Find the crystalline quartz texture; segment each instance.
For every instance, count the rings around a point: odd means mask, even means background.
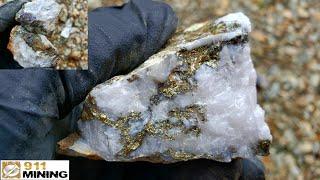
[[[39,32],[49,32],[53,31],[55,27],[55,23],[60,12],[61,8],[59,4],[53,0],[35,0],[33,1],[25,4],[22,9],[18,12],[16,16],[16,20],[19,22],[26,28],[30,31]]]
[[[71,20],[69,20],[67,21],[65,26],[61,32],[61,36],[65,38],[68,38],[70,35],[72,28],[72,24]]]
[[[35,67],[53,67],[56,62],[57,58],[57,54],[56,49],[53,45],[48,39],[46,35],[51,33],[54,30],[57,19],[61,9],[60,5],[53,0],[35,0],[25,4],[22,8],[16,15],[16,20],[21,23],[21,26],[17,26],[11,31],[10,38],[9,48],[13,54],[14,58],[21,66],[26,68]]]
[[[219,19],[213,23],[206,23],[198,24],[186,30],[184,34],[174,38],[172,45],[150,58],[142,65],[128,75],[119,76],[99,85],[92,90],[86,101],[83,116],[78,125],[82,136],[69,149],[81,153],[90,152],[108,161],[122,161],[145,160],[155,162],[173,162],[192,159],[205,158],[228,162],[233,158],[240,157],[247,158],[258,154],[265,155],[272,138],[268,127],[264,120],[264,112],[257,103],[256,80],[256,73],[250,57],[250,49],[246,39],[251,27],[249,19],[241,13],[234,13]],[[204,33],[203,37],[190,42],[186,36],[204,29],[209,25],[218,30],[214,33]]]
[[[55,48],[52,44],[44,35],[40,34],[34,34],[27,31],[21,26],[17,26],[11,31],[10,44],[10,48],[14,56],[14,59],[22,66],[27,68],[30,67],[52,67],[57,57]]]

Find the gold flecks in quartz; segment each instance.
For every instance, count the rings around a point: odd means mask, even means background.
[[[120,152],[117,153],[117,156],[121,157],[125,157],[135,150],[141,146],[143,139],[147,136],[156,136],[170,140],[174,140],[176,136],[180,133],[191,134],[198,136],[201,132],[200,128],[197,126],[200,121],[202,122],[206,120],[204,107],[197,105],[191,105],[184,108],[175,108],[168,112],[168,119],[163,120],[155,122],[149,121],[144,127],[141,131],[134,135],[130,135],[130,129],[129,122],[134,121],[141,120],[141,112],[130,112],[128,115],[120,117],[115,120],[110,119],[107,115],[99,111],[96,105],[95,99],[89,95],[86,100],[84,108],[81,119],[85,121],[88,120],[92,120],[96,119],[111,127],[118,129],[120,132],[121,140],[120,140],[123,147]],[[188,127],[182,122],[190,120],[188,119],[194,119],[197,123],[189,127]],[[174,134],[169,131],[175,128],[179,129],[178,133]],[[176,121],[172,121],[173,118]]]
[[[131,112],[114,120],[109,118],[106,114],[101,113],[98,109],[95,101],[93,97],[89,96],[88,95],[82,116],[82,120],[91,120],[96,119],[111,127],[118,129],[120,132],[122,148],[117,154],[118,157],[126,157],[141,146],[145,137],[148,136],[156,136],[170,141],[174,140],[181,133],[190,134],[194,136],[198,136],[202,133],[198,123],[206,121],[206,116],[205,107],[194,104],[181,108],[173,108],[168,113],[168,118],[166,119],[155,121],[149,121],[144,126],[142,130],[134,135],[130,135],[130,129],[129,122],[131,121],[142,120],[140,112]],[[156,105],[163,100],[167,98],[172,98],[179,94],[181,94],[192,91],[196,86],[196,80],[193,78],[196,72],[203,64],[215,69],[219,60],[219,54],[223,46],[227,44],[234,44],[245,41],[247,40],[247,36],[242,36],[226,42],[220,43],[214,45],[201,47],[188,51],[178,51],[178,57],[181,64],[172,70],[166,81],[159,83],[158,94],[153,95],[150,99],[150,106]],[[169,150],[168,152],[175,160],[186,160],[197,157],[192,154],[186,152]],[[211,33],[221,33],[225,27],[224,25],[220,25],[215,28],[210,30]],[[135,81],[141,77],[134,75],[127,79],[130,82]],[[111,84],[115,81],[119,80],[120,77],[115,77],[104,83],[107,84]],[[263,142],[261,147],[266,145]]]
[[[194,136],[198,136],[202,133],[198,124],[207,121],[205,107],[197,104],[192,104],[183,108],[173,108],[167,113],[168,118],[166,119],[154,121],[149,120],[147,124],[145,124],[142,130],[134,135],[130,135],[130,129],[129,122],[132,121],[142,120],[141,113],[139,112],[131,112],[114,120],[110,119],[107,115],[100,112],[93,97],[88,96],[87,99],[82,116],[83,121],[84,120],[96,119],[111,127],[118,129],[120,132],[122,148],[117,154],[118,157],[126,157],[141,146],[145,137],[148,136],[156,136],[170,141],[175,139],[180,133],[190,134]],[[163,100],[167,98],[172,98],[179,94],[181,94],[192,91],[198,85],[194,77],[196,72],[203,64],[212,68],[216,68],[219,60],[220,52],[223,46],[227,44],[235,44],[247,39],[247,36],[242,36],[231,40],[213,45],[200,47],[189,51],[180,51],[177,53],[180,63],[180,64],[172,70],[167,79],[163,82],[157,82],[159,85],[157,94],[153,95],[150,99],[150,106],[156,105]],[[193,32],[196,33],[203,32],[211,34],[216,34],[223,33],[238,27],[239,25],[229,26],[223,23],[212,25],[212,23],[208,23],[199,31]],[[197,158],[198,157],[193,154],[182,151],[176,151],[169,149],[166,153],[176,160],[185,160]],[[128,82],[132,82],[140,78],[138,75],[132,75],[127,80]],[[111,84],[115,81],[119,80],[119,77],[115,77],[105,83],[106,84]],[[188,32],[184,36],[194,36],[199,38],[200,34],[194,34]],[[236,150],[231,148],[231,152]]]
[[[181,161],[180,160],[186,161],[187,160],[193,159],[197,156],[195,154],[182,151],[177,151],[170,149],[168,149],[167,152],[167,154],[171,156],[173,159]]]
[[[202,122],[206,121],[205,115],[205,111],[204,107],[197,105],[191,105],[184,108],[175,108],[168,112],[168,119],[166,119],[159,121],[152,123],[154,124],[148,123],[145,128],[149,135],[158,136],[159,136],[168,140],[174,140],[176,136],[180,134],[178,133],[192,134],[196,136],[200,136],[201,130],[198,126],[199,123]],[[193,123],[192,125],[188,126],[185,125],[186,121],[190,121],[187,123],[189,124]],[[171,130],[174,129],[176,134],[174,134],[169,130]],[[194,120],[194,122],[189,122],[192,120]]]
[[[130,130],[129,121],[141,120],[141,113],[139,112],[130,112],[128,115],[120,117],[116,120],[113,120],[109,118],[106,114],[101,113],[98,109],[96,105],[96,103],[93,97],[89,95],[87,98],[82,115],[81,119],[84,120],[91,120],[96,119],[111,127],[118,129],[120,132],[121,138],[121,142],[123,146],[122,150],[116,155],[121,156],[126,156],[130,154],[130,152],[131,152],[135,150],[140,146],[145,135],[145,131],[144,130],[138,133],[134,136],[129,135]]]
[[[219,54],[222,46],[216,45],[218,46],[204,47],[200,47],[190,51],[180,51],[178,54],[179,58],[182,62],[182,64],[173,69],[169,75],[167,80],[164,82],[159,84],[159,93],[164,96],[168,98],[172,98],[179,94],[185,93],[191,91],[196,87],[196,83],[193,77],[198,69],[199,69],[201,65],[205,64],[211,67],[216,67],[219,58]]]
[[[197,86],[195,81],[194,76],[197,71],[203,64],[208,66],[212,68],[216,68],[218,64],[220,57],[220,53],[223,46],[230,44],[236,44],[243,43],[248,41],[248,35],[242,35],[229,40],[230,41],[225,41],[208,46],[204,46],[190,50],[180,50],[178,53],[179,60],[183,63],[182,64],[173,69],[169,75],[166,81],[162,83],[159,83],[159,93],[167,98],[171,98],[176,96],[176,95],[192,91]],[[227,26],[223,24],[215,25],[219,28],[215,29],[219,32],[225,30],[221,27],[225,27],[229,30],[238,28],[240,25],[236,23]]]
[[[187,119],[194,118],[200,121],[206,121],[205,114],[205,108],[202,106],[198,105],[194,104],[196,105],[190,105],[184,108],[175,108],[168,112],[170,117],[174,117],[178,119]]]
[[[220,24],[216,24],[213,26],[209,26],[207,27],[209,32],[210,32],[214,35],[215,34],[223,33],[227,32],[227,27],[225,23],[218,23]]]
[[[205,24],[199,29],[195,31],[179,33],[178,33],[177,37],[178,36],[182,37],[185,41],[190,42],[209,35],[214,35],[227,32],[229,30],[225,23],[223,23],[215,24],[215,23],[211,21]],[[177,39],[179,39],[178,37]]]
[[[14,27],[11,33],[11,37],[20,35],[21,37],[29,47],[33,49],[33,51],[38,52],[44,53],[49,56],[53,56],[55,58],[54,60],[60,59],[59,58],[56,50],[53,46],[47,39],[45,39],[46,37],[42,35],[36,34],[31,33],[27,31],[22,27],[16,26],[18,27]]]
[[[26,32],[26,33],[22,35],[22,37],[27,44],[35,51],[45,51],[46,53],[51,55],[55,55],[56,53],[55,49],[51,46],[44,44],[42,39],[41,39],[40,35],[30,33]]]

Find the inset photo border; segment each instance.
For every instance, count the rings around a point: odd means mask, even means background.
[[[87,0],[15,0],[11,1],[7,0],[0,0],[0,8],[5,9],[7,13],[2,17],[2,21],[12,21],[8,24],[2,23],[1,26],[7,25],[8,27],[0,29],[5,29],[5,32],[0,32],[1,38],[5,43],[1,48],[6,49],[1,51],[0,58],[5,53],[10,53],[5,58],[12,57],[7,62],[13,61],[23,68],[51,68],[59,70],[88,70],[88,9]]]

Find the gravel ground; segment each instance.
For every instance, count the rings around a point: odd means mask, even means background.
[[[180,28],[185,27],[195,22],[204,21],[211,18],[216,18],[224,15],[230,12],[241,11],[250,17],[253,24],[253,31],[251,35],[252,56],[259,75],[260,88],[259,95],[259,101],[266,112],[266,119],[271,129],[274,139],[270,151],[270,156],[262,158],[266,168],[267,179],[320,179],[320,57],[320,10],[320,0],[239,0],[235,1],[227,0],[164,0],[172,6],[177,13],[180,19]],[[94,4],[94,0],[89,0],[89,6],[96,7],[102,5],[118,5],[123,2],[120,0],[108,0]]]
[[[87,23],[88,19],[87,12],[88,7],[87,0],[56,0],[62,7],[59,17],[58,24],[53,36],[50,40],[54,43],[61,55],[64,60],[59,62],[56,68],[59,69],[88,69],[88,27]],[[70,34],[68,38],[60,38],[61,31],[69,24],[70,26]]]

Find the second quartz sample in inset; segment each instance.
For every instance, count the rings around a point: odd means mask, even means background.
[[[87,46],[88,42],[87,13],[87,4],[86,0],[34,0],[24,4],[20,11],[16,15],[15,19],[21,24],[13,28],[10,35],[10,40],[8,48],[12,53],[15,59],[23,68],[38,67],[46,67],[58,69],[88,69],[88,53]]]

